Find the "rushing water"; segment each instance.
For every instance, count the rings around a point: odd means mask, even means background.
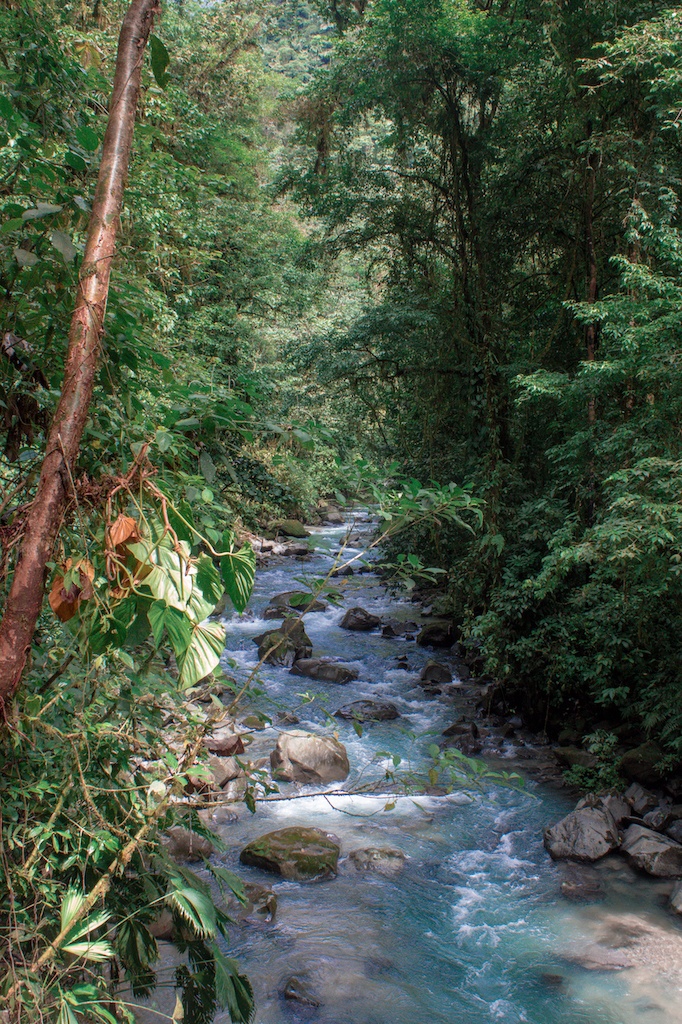
[[[399,799],[386,811],[386,796],[321,796],[260,804],[255,816],[236,804],[236,814],[216,813],[213,826],[228,846],[222,860],[246,879],[269,885],[278,896],[276,921],[268,925],[235,927],[230,950],[253,980],[257,1000],[257,1024],[485,1024],[489,1022],[543,1024],[677,1024],[682,1021],[682,931],[664,908],[666,885],[639,878],[619,857],[608,858],[591,870],[604,892],[595,902],[570,903],[559,892],[568,868],[553,864],[542,847],[541,828],[572,808],[568,795],[529,782],[526,794],[495,787],[486,792]],[[405,639],[383,639],[379,633],[350,633],[338,628],[344,609],[358,603],[376,614],[413,620],[416,606],[391,599],[372,575],[356,575],[344,583],[345,600],[340,607],[305,617],[315,656],[330,655],[356,665],[360,680],[342,687],[293,676],[285,669],[266,666],[261,673],[264,695],[258,704],[275,722],[277,710],[295,709],[303,728],[327,733],[334,727],[348,750],[352,771],[346,786],[383,774],[374,752],[389,751],[418,763],[427,747],[453,719],[452,705],[426,696],[416,682],[419,670],[430,654]],[[238,865],[239,849],[254,836],[292,824],[317,826],[340,837],[342,853],[337,879],[302,885]],[[323,546],[338,545],[344,528],[315,531],[322,548],[307,562],[290,559],[260,572],[248,614],[227,620],[226,669],[238,667],[240,676],[258,661],[251,637],[278,624],[260,618],[271,595],[298,587],[296,577],[325,572],[331,561]],[[324,717],[354,699],[379,696],[398,705],[400,720],[366,726],[360,738],[349,723]],[[356,872],[343,858],[351,849],[368,846],[399,848],[409,857],[404,872],[394,879]],[[322,1005],[311,1008],[282,998],[283,985],[293,975],[303,979]],[[600,962],[624,953],[635,965],[623,970],[590,970],[579,961]],[[275,727],[256,734],[249,754],[266,756],[277,741]],[[282,794],[313,794],[314,788],[282,784]],[[319,694],[323,703],[300,706],[305,691]],[[409,670],[395,664],[400,655],[408,655]]]

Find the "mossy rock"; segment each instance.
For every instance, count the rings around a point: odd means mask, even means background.
[[[331,878],[336,875],[340,848],[334,837],[316,828],[294,826],[268,833],[252,841],[241,851],[240,860],[242,864],[258,867],[289,880],[302,881]]]
[[[298,538],[306,538],[310,536],[304,525],[299,520],[287,519],[278,524],[277,528],[279,533],[289,537]]]
[[[312,655],[312,642],[306,633],[302,620],[292,616],[284,619],[280,628],[276,630],[272,630],[252,638],[254,643],[258,644],[259,658],[264,659],[270,664],[281,665],[291,667],[296,660],[308,658]]]

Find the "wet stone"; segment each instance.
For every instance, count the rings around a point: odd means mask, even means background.
[[[322,658],[297,659],[291,667],[291,674],[343,685],[358,679],[358,671],[332,659]]]
[[[293,881],[307,881],[331,878],[336,875],[340,848],[336,838],[316,828],[300,826],[282,829],[268,833],[252,841],[241,851],[240,860],[243,864],[260,868]]]
[[[618,847],[620,843],[617,827],[611,814],[605,807],[584,807],[569,814],[555,825],[545,830],[543,844],[554,860],[567,859],[579,861],[596,861]]]
[[[421,646],[439,648],[451,648],[456,639],[455,628],[452,623],[430,623],[423,627],[417,637],[417,643]]]
[[[348,776],[350,769],[346,749],[335,737],[318,735],[301,730],[293,730],[279,736],[275,750],[270,754],[270,761],[274,777],[283,781],[321,784],[344,780]]]
[[[401,716],[395,705],[387,701],[377,701],[368,699],[355,701],[341,708],[335,712],[335,716],[343,719],[357,721],[362,723],[394,720]]]
[[[667,837],[637,824],[628,826],[623,838],[622,851],[632,865],[656,877],[678,878],[682,876],[682,845]]]
[[[214,850],[214,846],[209,839],[181,826],[171,826],[161,838],[161,843],[168,855],[174,860],[190,862],[199,862],[205,857],[210,857]]]
[[[356,606],[349,609],[345,614],[340,624],[341,628],[353,631],[370,631],[378,627],[381,623],[381,619],[359,606]]]
[[[318,1007],[321,1005],[319,1001],[312,992],[309,983],[297,976],[293,976],[287,980],[282,989],[282,993],[285,999],[293,1001],[305,1006]]]
[[[451,683],[453,677],[449,667],[433,660],[429,660],[422,670],[419,679],[421,683],[428,682],[433,682],[439,684]]]
[[[348,856],[348,861],[357,871],[377,873],[386,877],[393,877],[401,873],[405,865],[406,857],[402,851],[395,849],[372,847],[368,847],[351,851]]]

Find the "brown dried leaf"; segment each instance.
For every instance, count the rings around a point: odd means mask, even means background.
[[[129,516],[119,514],[116,520],[109,528],[109,535],[112,546],[118,547],[129,542],[136,542],[140,540],[137,521]]]
[[[71,558],[66,561],[63,571],[55,575],[48,598],[50,606],[60,621],[67,622],[75,615],[82,601],[91,599],[94,595],[94,589],[92,585],[95,575],[94,568],[87,558],[80,560],[75,567],[79,573],[79,584],[73,583],[68,590],[64,587],[65,575],[72,568],[73,562]]]

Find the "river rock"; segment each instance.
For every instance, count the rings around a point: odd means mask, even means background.
[[[381,624],[381,618],[370,613],[361,607],[356,606],[349,609],[344,616],[340,624],[341,628],[353,631],[369,631],[374,629]]]
[[[290,670],[291,674],[342,685],[357,679],[359,674],[356,670],[330,659],[320,658],[297,659]]]
[[[417,644],[424,647],[445,648],[450,648],[456,640],[454,625],[452,623],[434,622],[426,625],[422,628],[417,637]]]
[[[211,756],[209,759],[209,768],[212,774],[213,782],[216,787],[221,788],[231,781],[245,774],[242,768],[239,766],[235,757],[227,757]]]
[[[589,794],[579,800],[576,806],[575,810],[579,810],[585,807],[602,807],[607,809],[611,814],[618,826],[622,821],[630,816],[631,812],[630,806],[621,794],[608,793],[603,795]]]
[[[554,754],[561,765],[567,768],[577,767],[594,768],[597,763],[597,759],[595,755],[574,746],[568,746],[554,748]]]
[[[233,725],[226,725],[217,728],[210,734],[204,738],[204,744],[208,751],[214,754],[228,757],[244,753],[245,749],[241,735],[235,732]]]
[[[297,976],[291,976],[285,983],[281,991],[285,999],[293,1001],[305,1006],[318,1007],[321,1005],[320,1000],[316,998],[307,982],[303,979]]]
[[[406,855],[400,850],[388,848],[367,847],[351,851],[348,856],[349,863],[357,870],[363,872],[374,872],[387,877],[393,877],[401,873],[405,865]]]
[[[396,620],[392,620],[382,625],[382,637],[390,639],[404,637],[413,638],[413,635],[418,632],[419,627],[416,623],[409,621],[404,622]]]
[[[147,926],[150,933],[154,938],[163,941],[172,941],[175,931],[173,917],[171,911],[164,907],[157,915]]]
[[[293,713],[288,711],[282,711],[277,713],[276,718],[277,722],[282,725],[293,725],[300,724],[300,718]]]
[[[196,862],[201,861],[204,857],[208,858],[214,852],[214,847],[211,841],[207,838],[182,826],[176,825],[169,828],[161,838],[161,843],[168,855],[174,860],[179,861]]]
[[[666,830],[666,835],[675,841],[682,844],[682,820],[679,820],[672,823]]]
[[[282,554],[286,556],[291,556],[302,557],[308,555],[310,555],[311,551],[310,547],[304,543],[294,543],[285,545]]]
[[[275,750],[269,755],[273,773],[279,780],[321,784],[344,780],[348,776],[350,769],[345,747],[335,737],[321,736],[300,730],[280,734]]]
[[[332,577],[349,577],[355,575],[355,570],[352,565],[348,564],[332,571],[331,574]]]
[[[670,897],[670,908],[676,913],[682,915],[682,882],[678,882],[675,886]]]
[[[258,653],[260,658],[271,664],[289,667],[296,661],[301,659],[310,658],[312,654],[312,642],[308,636],[301,620],[292,616],[285,618],[280,628],[276,630],[272,630],[253,638],[253,642],[258,644]]]
[[[287,519],[277,524],[277,532],[286,536],[296,538],[305,538],[311,535],[299,520]]]
[[[618,847],[620,842],[617,826],[610,812],[605,807],[585,807],[570,813],[555,825],[544,831],[544,844],[551,857],[556,860],[565,859],[587,862],[596,861]]]
[[[450,670],[447,666],[430,659],[422,670],[419,677],[420,683],[427,682],[433,682],[439,684],[443,684],[452,682],[452,674]]]
[[[390,702],[365,699],[355,701],[341,708],[335,712],[335,716],[343,719],[356,721],[361,723],[394,720],[401,716],[395,705]]]
[[[272,597],[264,613],[264,619],[282,618],[294,611],[301,611],[305,608],[307,612],[325,611],[328,607],[327,603],[314,597],[310,594],[303,591],[288,591]]]
[[[646,786],[659,786],[663,780],[664,774],[658,766],[664,757],[663,751],[654,741],[649,741],[627,752],[620,761],[620,770],[626,778]]]
[[[302,881],[330,878],[336,875],[340,848],[337,838],[316,828],[295,826],[271,832],[251,841],[240,853],[240,862],[246,865],[254,866],[281,876],[287,880]]]
[[[324,516],[325,522],[331,525],[343,525],[345,521],[344,515],[340,511],[330,510]]]
[[[631,864],[647,873],[657,877],[675,878],[682,877],[682,844],[676,842],[672,839],[639,825],[634,824],[629,826],[625,832],[621,849]]]
[[[620,825],[624,818],[628,816],[629,812],[629,806],[625,800],[623,795],[618,793],[604,795],[601,799],[602,805],[610,811],[617,825]]]
[[[257,883],[245,882],[243,886],[246,903],[241,903],[236,897],[232,896],[229,901],[230,914],[241,923],[262,925],[272,923],[275,919],[277,908],[277,895],[268,887]]]
[[[670,823],[669,807],[664,807],[658,806],[644,815],[643,821],[645,826],[655,831],[666,831],[667,827]]]
[[[630,806],[635,815],[642,817],[649,811],[654,809],[658,804],[658,799],[655,795],[638,784],[634,782],[624,793],[624,799]]]

